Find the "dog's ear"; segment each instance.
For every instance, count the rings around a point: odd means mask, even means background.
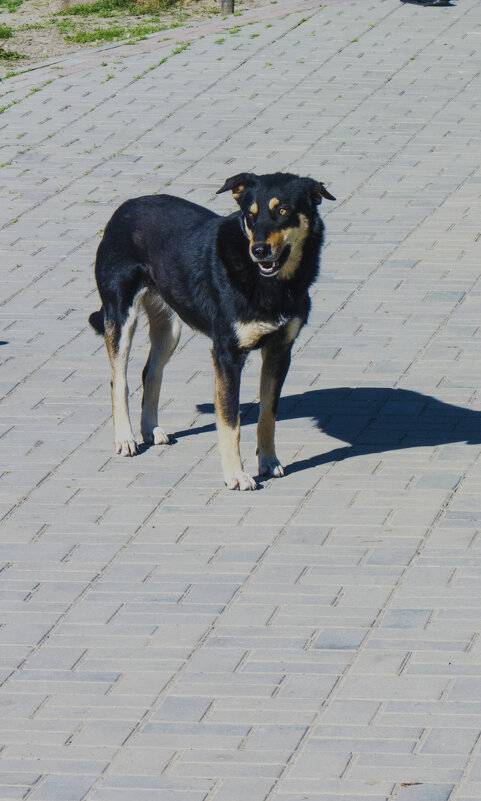
[[[215,194],[219,194],[231,190],[234,198],[238,201],[247,187],[251,187],[255,185],[257,181],[257,176],[252,173],[240,173],[227,179],[224,184]]]
[[[322,201],[322,197],[333,201],[337,200],[326,188],[323,182],[316,181],[311,179],[311,187],[315,202],[319,205]]]

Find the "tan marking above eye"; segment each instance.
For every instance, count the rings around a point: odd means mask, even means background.
[[[232,191],[233,196],[236,200],[241,196],[245,189],[245,185],[240,185],[235,188]]]
[[[254,214],[258,214],[259,210],[259,208],[257,202],[253,202],[249,209],[250,213]]]
[[[274,210],[279,204],[280,202],[278,198],[277,197],[273,197],[269,202],[269,208],[270,210]]]

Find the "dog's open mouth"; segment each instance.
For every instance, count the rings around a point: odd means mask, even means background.
[[[262,275],[267,277],[272,276],[279,271],[280,267],[280,260],[275,260],[273,261],[269,261],[257,262],[259,270]]]

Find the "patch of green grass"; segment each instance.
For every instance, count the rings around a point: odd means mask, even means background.
[[[8,51],[1,47],[0,48],[0,61],[14,61],[22,59],[23,56],[19,53],[15,51]],[[1,114],[1,109],[0,112]]]
[[[90,43],[100,41],[110,41],[127,37],[127,29],[120,27],[113,27],[109,28],[98,28],[87,31],[79,31],[70,34],[64,33],[66,41],[77,43]]]
[[[57,20],[59,19],[52,19],[51,22],[57,26],[59,33],[63,34],[67,34],[73,30],[75,30],[75,24],[71,20],[65,19]]]
[[[71,7],[63,11],[58,12],[58,16],[77,16],[86,17],[96,15],[102,17],[111,17],[115,12],[124,11],[132,11],[135,6],[134,0],[100,0],[89,5],[85,4],[77,5]]]
[[[71,7],[59,13],[59,15],[68,16],[80,16],[85,17],[95,15],[102,17],[111,17],[117,12],[127,11],[133,14],[150,14],[157,12],[168,11],[178,5],[179,0],[99,0],[89,5],[81,4]]]
[[[68,42],[77,43],[109,42],[121,39],[137,39],[159,31],[164,28],[157,24],[152,24],[140,23],[131,27],[115,25],[108,27],[98,27],[87,30],[77,30],[70,21],[66,24],[59,25],[59,30]],[[68,22],[64,19],[63,23]]]
[[[177,47],[173,48],[174,49],[170,52],[172,56],[177,55],[183,52],[190,47],[190,43],[176,42]]]
[[[157,24],[141,23],[130,29],[130,35],[136,37],[146,36],[152,33],[155,33],[164,30],[164,26]]]
[[[16,30],[21,32],[26,31],[37,30],[41,30],[45,28],[46,27],[44,24],[40,23],[36,23],[32,24],[26,24],[19,26]]]
[[[0,24],[0,39],[7,39],[12,37],[13,35],[13,29],[9,26],[4,24]]]
[[[127,24],[123,14],[118,11],[122,8],[127,11],[134,7],[137,16],[140,9],[145,7],[137,5],[133,0],[99,0],[92,6],[76,6],[55,16],[51,21],[56,25],[59,32],[64,36],[66,41],[77,44],[118,41],[126,38],[132,43],[149,35],[176,28],[182,25],[181,20],[168,24],[161,24],[156,17],[152,17],[151,10],[141,12],[149,15],[146,20],[134,25]],[[96,26],[87,28],[83,21],[92,23],[96,16],[90,16],[91,9],[99,9],[97,16],[103,18],[109,18],[113,21],[103,26]],[[149,2],[157,2],[157,0],[138,0],[142,3]],[[68,16],[73,13],[74,17]]]
[[[23,1],[24,0],[0,0],[0,9],[5,9],[9,12],[15,12],[19,8]]]

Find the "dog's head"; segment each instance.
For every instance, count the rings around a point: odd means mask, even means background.
[[[252,173],[241,173],[227,179],[217,194],[230,190],[241,208],[244,230],[249,242],[249,255],[263,277],[291,278],[300,263],[305,241],[318,221],[317,208],[323,198],[335,200],[322,183],[309,178],[303,178],[289,173],[279,173],[258,176]]]

